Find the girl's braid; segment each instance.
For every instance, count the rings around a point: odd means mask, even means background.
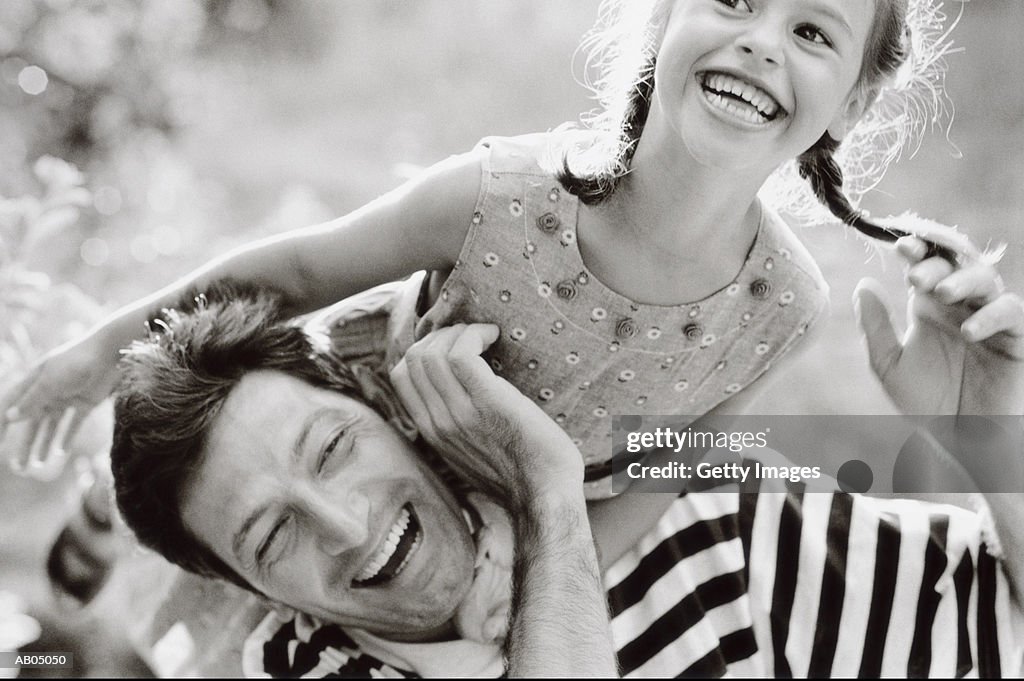
[[[631,167],[633,156],[645,126],[649,113],[654,90],[654,55],[650,56],[646,66],[648,72],[646,77],[642,79],[636,84],[633,97],[631,97],[625,113],[621,134],[623,146],[621,164],[623,173]]]
[[[860,211],[853,206],[843,192],[843,173],[833,156],[840,144],[826,132],[812,147],[798,157],[798,170],[801,177],[808,181],[816,197],[828,208],[830,212],[844,223],[853,227],[866,236],[889,243],[911,234],[903,230],[880,225],[870,220]],[[928,247],[928,257],[938,255],[954,263],[957,261],[953,250],[924,239]]]

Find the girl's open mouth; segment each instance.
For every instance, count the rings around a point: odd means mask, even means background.
[[[788,115],[785,110],[772,95],[760,87],[741,78],[723,72],[713,71],[704,71],[696,75],[706,101],[714,108],[750,124],[767,124]]]
[[[406,503],[402,508],[386,537],[376,552],[372,555],[363,568],[352,582],[353,588],[366,588],[386,584],[402,573],[415,549],[420,545],[422,531],[420,524],[411,504]]]

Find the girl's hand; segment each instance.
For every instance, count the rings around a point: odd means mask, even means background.
[[[509,504],[510,511],[522,510],[532,501],[564,493],[582,495],[583,459],[567,435],[542,410],[510,384],[494,374],[480,354],[498,338],[498,329],[495,325],[460,324],[433,332],[415,344],[391,373],[392,383],[425,440],[462,476],[480,490]]]
[[[908,272],[911,296],[908,306],[908,329],[902,340],[897,335],[877,282],[862,280],[855,293],[855,308],[865,335],[872,368],[895,403],[904,413],[937,415],[966,414],[1015,414],[1024,409],[1024,303],[1017,294],[1007,293],[994,266],[976,261],[957,269],[942,257],[925,258],[926,246],[920,239],[910,237],[899,240],[896,250],[912,264]]]
[[[116,355],[95,335],[55,348],[33,365],[26,375],[0,393],[0,441],[14,471],[37,477],[50,477],[58,471],[66,457],[66,451],[84,420],[99,403],[109,396],[117,382]]]

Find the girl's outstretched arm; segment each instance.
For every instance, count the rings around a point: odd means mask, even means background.
[[[479,192],[483,152],[476,150],[438,163],[414,179],[348,215],[329,222],[281,234],[230,251],[166,287],[120,309],[85,336],[49,352],[20,379],[0,393],[0,442],[14,468],[40,472],[59,465],[65,450],[88,413],[111,392],[116,385],[119,350],[146,333],[146,322],[161,308],[173,306],[188,290],[201,290],[208,282],[225,277],[281,290],[290,313],[300,314],[324,307],[350,295],[422,269],[446,271],[452,268],[465,238]]]

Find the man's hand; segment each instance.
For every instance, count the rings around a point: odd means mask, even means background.
[[[1006,292],[994,266],[976,260],[956,270],[947,260],[937,257],[926,258],[926,246],[921,240],[910,237],[898,241],[897,250],[911,265],[907,275],[911,286],[907,332],[900,340],[891,322],[890,313],[878,286],[869,280],[861,281],[855,293],[855,306],[867,340],[871,366],[897,407],[906,414],[940,415],[965,414],[1017,414],[1024,410],[1024,304],[1018,295]]]

